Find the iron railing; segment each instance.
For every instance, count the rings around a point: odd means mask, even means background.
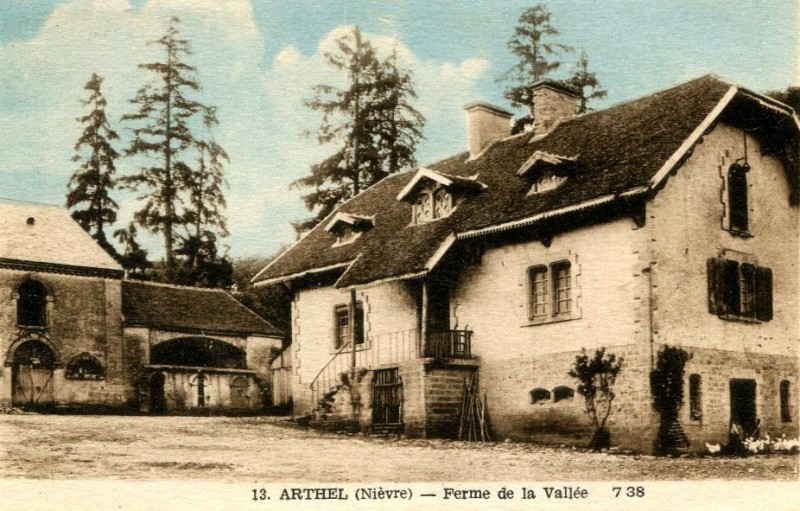
[[[445,331],[434,331],[428,333],[425,348],[424,356],[434,358],[446,358],[467,359],[471,358],[471,331],[465,330],[447,330]]]

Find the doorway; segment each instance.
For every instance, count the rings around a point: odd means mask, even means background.
[[[54,405],[54,397],[53,378],[55,363],[55,356],[50,347],[38,340],[29,340],[21,344],[14,353],[12,365],[12,405],[27,408],[39,408]]]
[[[756,403],[756,381],[752,379],[730,379],[730,407],[731,413],[730,418],[731,424],[736,424],[742,434],[743,438],[752,437],[757,428]]]
[[[372,427],[374,433],[397,433],[403,430],[403,385],[398,368],[375,370],[372,382],[373,400],[373,423]]]

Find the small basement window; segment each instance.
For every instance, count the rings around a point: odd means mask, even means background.
[[[105,372],[102,365],[98,359],[88,353],[85,352],[73,358],[68,364],[65,374],[66,379],[85,380],[98,380],[105,379]]]
[[[553,391],[553,401],[558,402],[566,399],[570,399],[574,397],[574,391],[572,388],[564,386],[558,386]]]
[[[548,402],[551,398],[551,394],[549,390],[542,388],[537,388],[530,391],[531,404],[535,404],[541,402]]]

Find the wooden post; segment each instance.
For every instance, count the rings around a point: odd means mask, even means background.
[[[428,328],[428,285],[428,281],[424,280],[422,283],[422,294],[420,334],[420,356],[424,357],[426,353]]]

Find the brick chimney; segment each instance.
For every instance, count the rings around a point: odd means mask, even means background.
[[[533,103],[532,113],[533,119],[532,131],[534,136],[548,134],[558,121],[566,120],[575,116],[577,111],[577,101],[580,97],[580,93],[571,87],[559,81],[544,79],[533,83],[531,87],[532,91]]]
[[[513,114],[493,105],[483,102],[474,102],[465,106],[467,119],[468,143],[470,158],[474,158],[484,150],[491,143],[510,136],[510,121]]]

